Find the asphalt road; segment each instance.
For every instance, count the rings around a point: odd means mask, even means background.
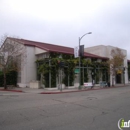
[[[1,92],[0,93],[0,130],[119,130],[117,126],[118,120],[123,117],[126,121],[130,120],[130,87],[126,87],[114,88],[108,89],[96,90],[81,92],[72,93],[56,94],[50,94],[46,95],[42,94],[29,93]],[[130,128],[125,128],[125,130],[130,129]]]

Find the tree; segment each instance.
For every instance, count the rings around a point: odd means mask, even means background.
[[[22,59],[24,58],[26,54],[25,52],[25,48],[23,44],[18,43],[16,38],[10,38],[5,35],[2,38],[1,36],[0,49],[0,68],[2,69],[4,77],[4,89],[7,89],[6,78],[6,73],[11,70],[19,71],[21,68]]]
[[[117,70],[119,70],[123,69],[124,64],[124,60],[126,56],[121,50],[122,49],[117,48],[116,49],[112,49],[111,52],[111,58],[109,59],[108,64],[110,66],[110,70],[109,70],[111,75],[114,77],[115,77]],[[112,77],[112,86],[114,86],[114,81]]]

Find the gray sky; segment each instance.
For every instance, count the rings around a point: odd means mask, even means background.
[[[0,0],[0,36],[7,34],[10,36],[16,37],[43,42],[47,42],[53,44],[63,45],[65,46],[74,47],[78,45],[78,38],[84,34],[88,32],[92,32],[92,35],[87,35],[81,40],[81,44],[83,44],[87,47],[98,45],[109,45],[116,46],[120,48],[126,49],[128,54],[128,58],[130,59],[130,0]]]

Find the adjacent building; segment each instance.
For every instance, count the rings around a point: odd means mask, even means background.
[[[123,83],[128,84],[128,64],[129,60],[127,60],[127,51],[123,49],[119,48],[121,51],[126,57],[125,57],[123,65],[121,69],[125,72],[123,73],[118,74],[114,77],[111,75],[110,76],[110,80],[112,85],[112,78],[115,78],[113,80],[116,82],[113,84],[118,84],[122,83],[123,85]],[[108,46],[103,45],[99,45],[97,46],[89,47],[85,48],[85,52],[91,53],[96,55],[100,56],[109,57],[107,58],[111,59],[111,51],[112,49],[116,49],[117,47],[112,46],[108,45]]]

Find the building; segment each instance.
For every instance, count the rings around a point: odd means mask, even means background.
[[[72,55],[74,54],[74,49],[72,48],[61,46],[46,43],[42,43],[34,41],[27,40],[23,39],[7,38],[4,44],[15,42],[22,45],[25,48],[26,58],[25,58],[21,61],[25,64],[21,66],[21,69],[18,75],[18,85],[21,87],[25,87],[30,85],[30,82],[38,80],[37,79],[37,73],[36,60],[47,58],[48,58],[51,52],[63,54]],[[87,59],[107,60],[108,58],[100,56],[85,52],[84,55]],[[76,85],[76,84],[77,83],[73,84]],[[58,83],[56,86],[57,87]],[[77,75],[78,77],[78,74]]]
[[[62,46],[45,43],[37,42],[38,41],[33,41],[22,39],[8,37],[5,41],[4,44],[15,42],[15,43],[20,44],[24,47],[24,55],[27,57],[24,57],[21,61],[21,68],[18,74],[18,85],[21,87],[30,87],[33,85],[30,83],[34,83],[33,84],[37,82],[37,80],[40,80],[41,86],[45,88],[45,84],[44,86],[42,82],[38,77],[37,72],[37,64],[36,62],[37,60],[49,58],[50,54],[52,53],[59,54],[74,55],[74,49],[69,47]],[[95,62],[95,61],[99,63],[99,62],[104,61],[104,62],[108,60],[109,59],[110,51],[113,47],[109,46],[95,46],[97,47],[85,48],[84,57],[86,60],[88,59]],[[98,68],[96,73],[95,71],[92,72],[92,67],[87,67],[91,69],[89,70],[87,70],[88,76],[89,77],[88,82],[92,82],[93,78],[93,73],[95,72],[95,75],[98,71]],[[79,84],[79,74],[77,73],[76,72],[74,81],[73,86],[77,87]],[[51,86],[49,83],[49,87],[54,87],[58,88],[59,84],[59,78],[61,77],[56,77],[56,84],[55,86]],[[125,83],[128,83],[128,79],[127,70],[125,72]],[[124,62],[124,65],[127,69],[127,56]],[[98,80],[98,84],[100,80],[104,80],[97,75]],[[125,54],[126,54],[126,50],[122,50]],[[51,77],[49,73],[49,82]],[[84,72],[85,68],[83,68],[83,73],[86,73]],[[108,72],[105,72],[105,78],[107,73]],[[85,81],[83,75],[83,82]],[[104,77],[102,73],[102,77]],[[96,78],[95,79],[96,81]]]
[[[120,83],[125,84],[123,83],[128,84],[128,64],[129,60],[127,60],[127,51],[123,49],[119,48],[124,55],[126,56],[124,60],[124,63],[121,69],[123,70],[125,69],[124,73],[117,74],[114,78],[111,74],[110,77],[111,85],[112,83],[112,77],[114,81],[114,84],[118,84]],[[85,48],[85,52],[91,53],[99,56],[104,56],[109,58],[110,60],[111,58],[111,51],[112,49],[116,49],[118,47],[108,46],[103,45],[100,45],[96,46]]]

